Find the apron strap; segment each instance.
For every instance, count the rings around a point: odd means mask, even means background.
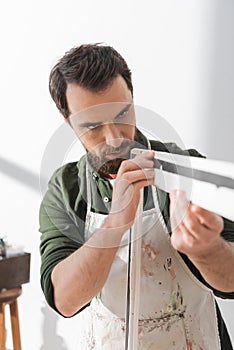
[[[87,160],[86,161],[86,180],[87,196],[87,212],[88,214],[91,210],[91,187],[90,180],[91,172],[89,168]]]

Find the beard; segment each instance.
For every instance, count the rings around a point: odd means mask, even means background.
[[[90,164],[96,172],[97,172],[104,175],[113,174],[117,174],[118,171],[123,160],[130,159],[130,153],[133,148],[146,148],[145,146],[140,143],[140,139],[135,131],[135,135],[134,140],[124,140],[120,146],[118,147],[109,147],[98,156],[92,152],[87,152],[87,158]],[[124,149],[128,149],[128,151],[124,154],[119,157],[114,158],[110,160],[106,158],[106,155],[110,154],[114,155],[115,152],[120,152],[124,150]]]
[[[94,169],[99,173],[104,175],[113,174],[117,174],[119,168],[121,164],[124,159],[128,159],[128,157],[117,158],[112,160],[108,160],[104,162],[103,162],[104,160],[100,158],[93,156],[92,155],[90,159],[89,157],[89,161]]]

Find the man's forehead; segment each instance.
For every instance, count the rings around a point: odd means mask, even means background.
[[[124,79],[118,75],[108,87],[103,90],[97,91],[93,91],[80,86],[76,82],[72,82],[67,85],[66,92],[66,98],[70,113],[72,115],[76,114],[82,111],[88,112],[88,108],[92,116],[92,109],[97,110],[101,108],[103,113],[110,108],[112,103],[114,104],[111,108],[117,108],[116,103],[132,103],[133,101],[131,92],[128,87]],[[106,104],[110,104],[108,107],[108,105],[104,108],[100,107],[100,105],[104,105]]]

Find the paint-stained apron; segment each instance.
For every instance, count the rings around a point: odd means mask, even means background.
[[[160,211],[155,187],[152,185],[152,190],[154,202],[154,208],[143,212],[142,237],[142,256],[139,316],[139,350],[221,350],[217,321],[215,302],[212,291],[205,286],[193,275],[176,250],[171,246],[169,234]],[[97,297],[92,300],[91,305],[82,312],[82,319],[83,335],[78,348],[82,350],[124,350],[125,344],[125,318],[128,251],[128,230],[123,237],[109,273],[106,283]],[[101,226],[106,216],[91,211],[91,198],[89,176],[87,176],[87,211],[85,233],[86,240]]]

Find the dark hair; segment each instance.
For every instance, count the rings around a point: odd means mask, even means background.
[[[70,114],[66,98],[66,89],[68,83],[75,82],[80,86],[94,92],[105,90],[113,81],[118,75],[122,76],[133,96],[133,88],[131,78],[131,72],[122,56],[112,47],[98,44],[86,44],[72,49],[65,54],[52,69],[49,79],[49,89],[51,96],[59,110],[66,119]]]

